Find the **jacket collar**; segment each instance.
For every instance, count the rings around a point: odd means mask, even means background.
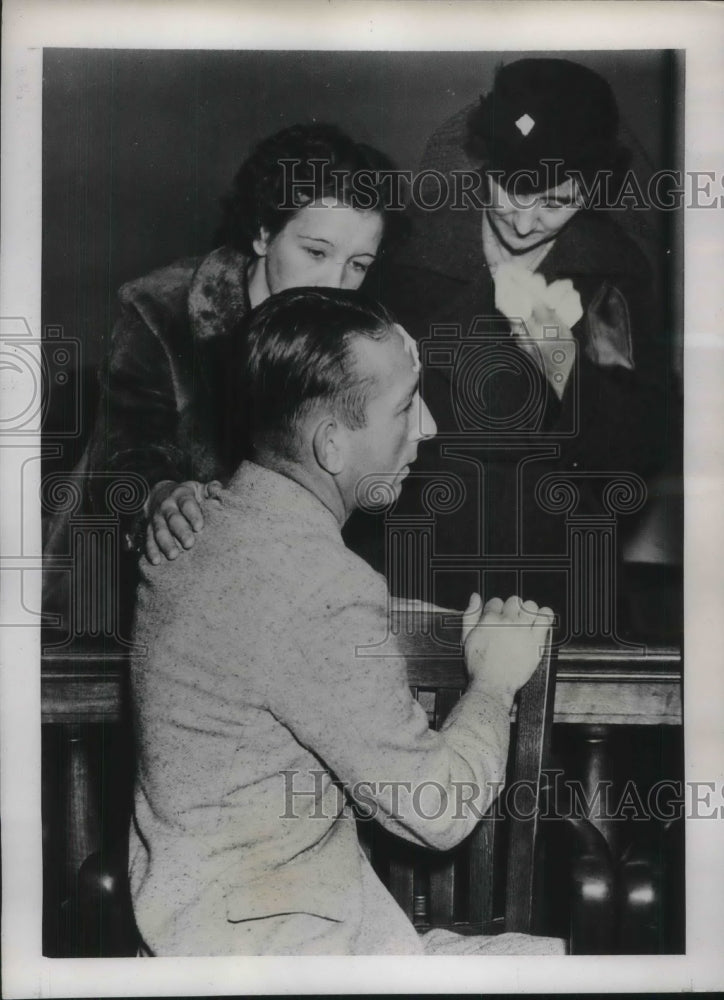
[[[250,311],[248,296],[246,274],[249,258],[233,248],[221,247],[204,257],[192,277],[188,295],[188,309],[192,332],[195,339],[206,341],[218,336],[226,336],[235,322]]]
[[[488,272],[482,245],[483,212],[471,207],[462,212],[442,209],[413,215],[414,234],[405,250],[404,262],[413,266],[439,273],[463,283],[478,283]],[[619,242],[612,234],[616,224],[602,212],[588,212],[584,210],[577,213],[556,238],[538,269],[548,282],[563,274],[567,276],[598,274],[611,276],[621,273],[625,275],[630,264],[629,258],[617,256],[615,249]]]
[[[287,476],[247,459],[239,467],[229,480],[227,487],[228,494],[245,509],[253,508],[263,512],[269,517],[277,517],[288,523],[293,523],[301,531],[320,531],[342,544],[341,529],[336,517],[320,499],[303,486]]]

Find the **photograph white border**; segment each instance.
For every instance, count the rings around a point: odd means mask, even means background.
[[[24,319],[36,340],[40,332],[42,47],[281,49],[489,50],[675,48],[686,49],[686,171],[715,171],[717,192],[723,196],[724,5],[707,3],[556,3],[418,2],[414,0],[324,0],[268,3],[166,0],[121,3],[55,0],[6,0],[3,11],[2,107],[2,268],[0,272],[0,335],[13,334],[17,318]],[[526,958],[294,958],[57,960],[41,956],[40,692],[39,639],[35,628],[0,628],[2,720],[1,755],[3,900],[2,977],[5,997],[166,996],[272,993],[485,992],[694,991],[723,988],[724,873],[723,819],[687,821],[687,952],[686,956]],[[724,656],[724,558],[721,497],[724,493],[724,268],[721,207],[685,211],[685,527],[686,631],[685,708],[687,781],[714,782],[717,804],[724,786]],[[5,620],[17,595],[12,591],[14,539],[25,539],[24,557],[40,557],[40,504],[21,502],[17,462],[39,451],[39,438],[17,444],[0,421],[0,468],[3,503],[0,512],[0,612]],[[1,418],[17,413],[30,391],[21,371],[0,365]],[[28,605],[39,606],[40,572],[27,575]]]

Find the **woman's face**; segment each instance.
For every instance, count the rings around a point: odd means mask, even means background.
[[[557,187],[540,194],[522,195],[511,195],[490,176],[491,205],[488,209],[489,218],[494,230],[505,247],[513,253],[523,253],[555,238],[577,212],[580,207],[575,186],[570,179]]]
[[[375,259],[383,233],[384,220],[379,213],[354,209],[333,199],[321,199],[300,209],[275,237],[263,229],[253,245],[257,257],[250,269],[250,298],[254,306],[270,295],[288,288],[310,286],[350,289],[358,288]]]

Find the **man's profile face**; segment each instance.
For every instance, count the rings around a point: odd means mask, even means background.
[[[502,243],[513,254],[527,252],[555,238],[579,210],[575,185],[571,179],[545,192],[534,194],[520,194],[506,191],[496,180],[489,176],[491,205],[487,210],[491,226]]]
[[[416,458],[419,441],[434,436],[437,427],[419,392],[419,363],[402,334],[393,330],[384,340],[375,341],[362,337],[355,339],[354,350],[359,377],[374,379],[368,397],[365,426],[347,433],[347,459],[344,474],[344,487],[348,497],[358,506],[357,487],[362,479],[380,474],[380,499],[383,503],[399,496],[403,482]],[[370,488],[362,490],[366,506],[370,501]]]

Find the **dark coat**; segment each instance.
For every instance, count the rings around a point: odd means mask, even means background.
[[[131,602],[128,596],[135,584],[135,550],[140,546],[144,495],[161,480],[206,482],[229,474],[230,435],[224,374],[231,340],[230,333],[249,310],[246,276],[248,258],[229,248],[219,248],[203,258],[187,258],[124,285],[118,293],[121,309],[100,374],[100,405],[84,454],[72,474],[81,498],[77,509],[64,509],[48,516],[45,522],[43,608],[67,616],[69,610],[68,575],[56,569],[55,557],[65,558],[69,552],[71,517],[79,515],[89,518],[88,527],[110,516],[117,532],[117,552],[121,560],[120,619],[128,618]],[[98,587],[120,586],[107,580]]]
[[[98,417],[88,445],[88,470],[91,505],[98,502],[93,479],[97,471],[132,472],[142,475],[150,488],[163,479],[208,481],[225,474],[223,436],[226,415],[218,411],[224,351],[231,329],[249,310],[246,282],[247,257],[224,247],[204,257],[183,260],[124,285],[119,292],[122,314],[113,331],[112,342],[101,374],[102,394]]]
[[[380,294],[420,345],[423,363],[422,393],[438,425],[438,437],[420,447],[419,459],[391,518],[430,517],[430,489],[436,478],[444,492],[454,479],[465,496],[435,512],[434,554],[450,558],[431,583],[405,575],[400,582],[403,595],[431,598],[444,605],[463,607],[471,590],[519,592],[548,603],[548,595],[564,600],[563,575],[554,587],[544,564],[522,581],[513,570],[480,576],[474,557],[499,555],[566,556],[565,514],[543,510],[536,489],[545,475],[565,475],[578,493],[575,515],[606,514],[603,493],[614,472],[633,473],[644,480],[664,464],[668,447],[667,419],[674,400],[668,373],[668,342],[646,257],[616,224],[604,215],[580,211],[560,234],[538,270],[547,282],[569,278],[581,297],[583,315],[571,331],[578,344],[577,361],[561,400],[511,337],[509,322],[495,309],[493,280],[483,255],[480,211],[432,212],[420,216],[416,239],[402,263],[388,268]],[[382,570],[388,553],[379,519],[360,516],[347,529],[348,542]]]

